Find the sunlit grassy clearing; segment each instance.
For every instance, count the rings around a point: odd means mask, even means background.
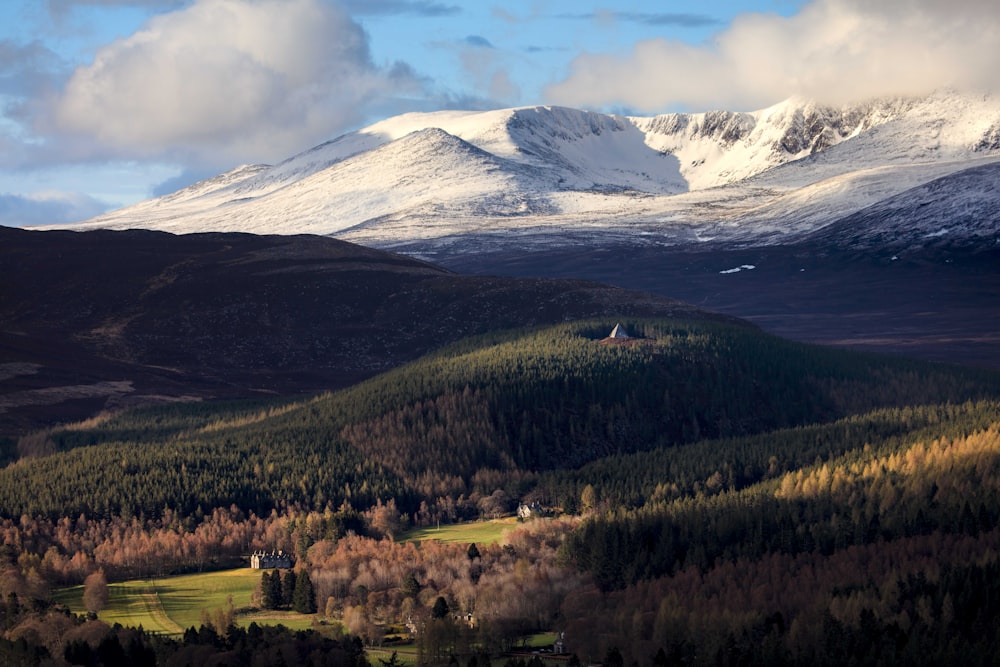
[[[141,626],[152,633],[175,634],[183,630],[167,616],[158,601],[153,588],[149,581],[128,581],[109,585],[109,599],[107,607],[98,614],[99,618],[109,624],[119,623],[124,626]],[[82,585],[54,591],[53,598],[55,602],[64,605],[75,613],[84,613]]]
[[[523,641],[523,645],[530,648],[551,647],[558,637],[557,633],[551,632],[547,632],[526,636]]]
[[[514,528],[518,525],[516,519],[512,517],[488,521],[463,523],[413,529],[399,536],[398,541],[431,541],[488,544],[503,541],[503,533]]]
[[[316,615],[306,615],[292,611],[281,611],[263,610],[238,615],[235,621],[237,625],[245,628],[254,622],[260,625],[282,625],[293,630],[304,630],[313,628],[314,622],[320,618]]]
[[[415,665],[417,661],[417,650],[415,646],[411,644],[397,647],[381,647],[377,648],[373,647],[367,648],[366,652],[371,663],[377,667],[381,664],[379,660],[390,661],[393,652],[397,652],[397,662],[406,665]]]
[[[202,623],[202,612],[226,608],[231,594],[233,607],[237,609],[250,607],[252,594],[261,577],[261,570],[241,569],[192,575],[186,575],[155,580],[155,586],[164,609],[168,616],[183,628],[196,627]]]
[[[168,577],[148,580],[136,580],[110,584],[108,606],[97,615],[108,624],[119,623],[125,626],[141,626],[147,630],[167,634],[178,634],[187,628],[201,626],[203,613],[227,608],[231,594],[233,608],[238,610],[250,607],[252,594],[261,578],[261,570],[239,569],[225,571]],[[238,614],[236,622],[244,626],[255,621],[259,624],[281,624],[294,629],[304,629],[310,627],[315,616],[288,612],[267,611]],[[84,613],[82,585],[55,591],[54,599],[76,613]]]

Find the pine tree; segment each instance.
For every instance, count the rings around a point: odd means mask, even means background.
[[[311,614],[316,612],[315,594],[311,578],[308,571],[304,570],[299,573],[295,579],[295,586],[292,605],[294,611],[305,614]]]
[[[274,602],[272,594],[270,573],[266,570],[262,573],[260,586],[261,596],[261,607],[264,609],[274,609]]]
[[[261,606],[265,609],[275,609],[282,605],[282,591],[280,573],[276,570],[272,572],[264,571],[261,582]]]
[[[282,584],[280,574],[278,570],[273,570],[270,575],[269,586],[271,605],[272,603],[271,609],[276,609],[282,605]]]
[[[404,597],[416,598],[420,591],[421,587],[415,575],[412,572],[407,575],[402,584],[401,589]]]
[[[432,610],[432,617],[436,619],[446,618],[449,612],[449,607],[446,600],[440,595],[435,601]]]
[[[290,607],[293,602],[297,576],[293,570],[289,569],[286,572],[282,581],[281,592],[281,603],[283,607]],[[277,577],[279,573],[275,572],[275,576]]]

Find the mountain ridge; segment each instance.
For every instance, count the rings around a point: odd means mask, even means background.
[[[73,228],[152,228],[178,233],[217,231],[327,236],[425,259],[441,266],[477,274],[589,278],[687,301],[757,322],[768,330],[800,340],[870,348],[995,367],[1000,340],[994,290],[1000,275],[993,260],[1000,248],[1000,223],[996,216],[996,165],[1000,164],[1000,98],[943,91],[924,98],[884,98],[846,107],[829,107],[796,98],[754,113],[668,114],[645,120],[556,107],[404,114],[337,138],[271,166],[244,166],[174,194],[112,213]],[[756,270],[720,274],[747,264]]]
[[[704,238],[737,240],[762,245],[811,232],[904,191],[982,161],[1000,160],[1000,100],[945,91],[923,98],[889,98],[836,108],[794,98],[756,112],[717,111],[644,117],[611,115],[562,107],[523,107],[481,112],[448,111],[404,114],[344,135],[271,166],[255,165],[240,167],[167,196],[145,202],[83,222],[76,228],[151,228],[183,233],[207,231],[332,235],[379,248],[419,240],[429,247],[440,237],[504,229],[531,237],[600,230],[677,245]],[[722,223],[735,206],[758,214],[745,215],[738,231]],[[433,138],[439,150],[417,150],[415,136]],[[810,212],[805,227],[796,220],[796,198]],[[464,143],[467,154],[444,148],[449,136]],[[820,183],[840,184],[816,194]],[[693,238],[679,230],[699,229]]]
[[[0,262],[5,268],[0,300],[0,439],[34,425],[89,417],[103,409],[168,400],[291,395],[346,386],[403,363],[453,340],[503,327],[524,327],[594,316],[669,315],[737,321],[674,300],[582,280],[464,276],[423,261],[323,237],[211,233],[180,236],[151,231],[34,232],[0,227]]]

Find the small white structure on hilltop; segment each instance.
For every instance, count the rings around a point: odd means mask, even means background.
[[[616,324],[609,336],[609,338],[616,339],[627,339],[630,337],[624,328],[620,323],[616,323]]]

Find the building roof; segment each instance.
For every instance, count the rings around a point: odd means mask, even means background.
[[[612,338],[629,338],[629,336],[624,328],[620,323],[616,323],[609,337]]]

